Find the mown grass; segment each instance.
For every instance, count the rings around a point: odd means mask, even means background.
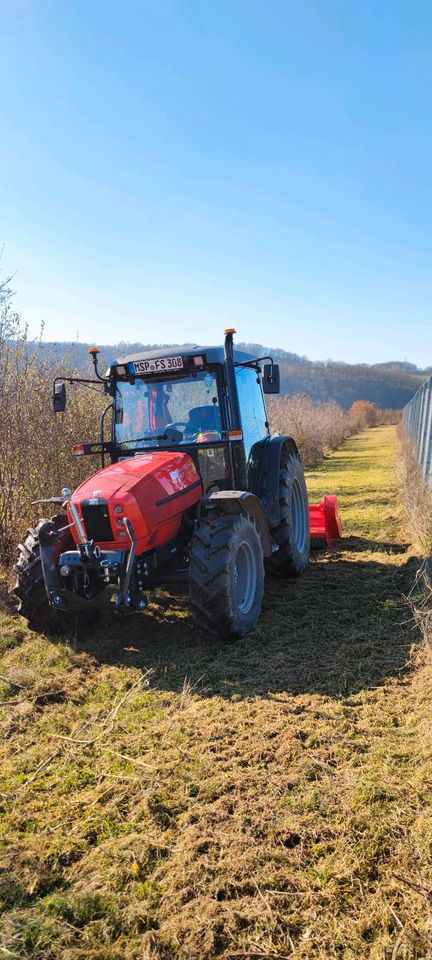
[[[377,428],[348,441],[308,477],[312,500],[327,492],[339,492],[347,539],[325,554],[316,555],[304,577],[296,583],[268,582],[262,619],[252,637],[228,647],[192,632],[185,598],[158,592],[146,614],[102,622],[86,636],[46,637],[31,633],[3,600],[0,696],[3,700],[2,859],[2,957],[42,960],[209,960],[216,957],[380,958],[429,958],[432,954],[430,665],[404,600],[416,566],[407,544],[396,493],[394,428]]]

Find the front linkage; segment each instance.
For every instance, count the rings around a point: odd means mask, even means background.
[[[122,612],[134,609],[142,611],[148,604],[142,593],[142,566],[136,563],[136,547],[137,541],[132,523],[126,516],[121,519],[129,537],[131,545],[129,550],[116,550],[104,551],[88,538],[69,488],[63,488],[61,498],[49,498],[49,502],[61,503],[63,507],[69,507],[72,523],[59,528],[52,520],[44,521],[39,528],[39,541],[41,565],[46,594],[50,605],[57,610],[70,611],[80,611],[88,608],[89,602],[101,602],[104,588],[111,583],[117,583],[118,589],[115,601],[116,608]],[[72,526],[76,529],[79,540],[77,548],[59,552],[60,535]]]

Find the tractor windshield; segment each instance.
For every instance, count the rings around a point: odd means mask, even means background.
[[[222,439],[220,411],[216,373],[206,370],[190,376],[170,377],[163,380],[136,379],[135,383],[119,381],[116,386],[115,413],[115,435],[116,445],[123,448],[158,446],[169,446],[173,444],[217,441]]]

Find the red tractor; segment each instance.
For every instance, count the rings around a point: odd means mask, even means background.
[[[66,405],[66,383],[100,383],[111,399],[112,421],[111,440],[104,440],[103,416],[100,443],[81,444],[74,448],[75,455],[100,454],[103,466],[72,493],[65,487],[61,497],[40,501],[61,504],[67,513],[39,521],[20,547],[15,588],[23,615],[36,622],[50,610],[80,611],[113,596],[107,587],[116,585],[115,604],[119,610],[145,610],[147,593],[153,586],[187,580],[193,620],[198,627],[217,637],[242,637],[255,627],[261,610],[265,571],[280,577],[300,576],[308,563],[310,543],[308,500],[303,470],[295,441],[289,436],[271,436],[264,395],[279,392],[279,369],[270,357],[256,357],[233,349],[233,330],[226,330],[224,347],[197,347],[180,353],[167,350],[133,355],[113,361],[103,378],[98,371],[97,348],[91,350],[96,379],[56,378],[53,383],[54,412],[64,412]]]

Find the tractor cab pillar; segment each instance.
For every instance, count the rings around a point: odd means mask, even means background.
[[[247,490],[247,471],[245,450],[242,431],[242,423],[234,362],[233,336],[236,331],[234,328],[227,328],[225,332],[224,348],[225,366],[229,403],[230,431],[240,431],[240,439],[232,441],[232,456],[234,477],[233,478],[234,484],[237,489],[243,490]]]

